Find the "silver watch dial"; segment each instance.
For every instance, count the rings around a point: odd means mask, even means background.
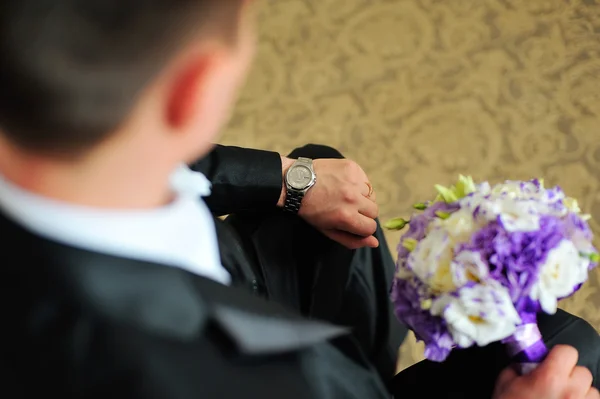
[[[297,190],[304,190],[309,186],[313,179],[313,175],[311,171],[308,167],[301,165],[292,166],[287,175],[287,183],[293,188]]]

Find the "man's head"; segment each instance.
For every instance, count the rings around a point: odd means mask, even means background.
[[[226,119],[251,58],[253,44],[244,0],[0,0],[0,137],[3,143],[26,154],[65,159],[79,159],[111,141],[115,150],[134,142],[138,151],[156,152],[156,161],[174,162],[188,160],[205,152]]]

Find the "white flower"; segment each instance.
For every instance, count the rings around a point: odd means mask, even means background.
[[[502,199],[497,199],[493,205],[497,210],[497,215],[505,229],[510,232],[519,231],[535,231],[539,229],[540,225],[540,212],[539,203],[532,201],[517,201],[506,198],[500,198]]]
[[[490,184],[486,181],[476,185],[476,190],[475,192],[481,195],[486,195],[490,194],[492,189]]]
[[[490,222],[500,219],[507,231],[536,231],[539,227],[540,217],[544,215],[565,216],[568,212],[581,213],[576,200],[565,196],[564,192],[560,188],[546,189],[532,182],[509,181],[494,186],[484,185],[478,186],[478,190],[472,195],[461,199],[460,203],[461,207],[477,213],[476,218]]]
[[[449,235],[444,229],[433,229],[423,240],[422,239],[411,253],[407,262],[408,266],[421,281],[427,284],[434,290],[440,292],[448,292],[453,291],[456,287],[453,281],[450,266],[454,254],[453,252],[454,244]]]
[[[488,277],[489,273],[489,267],[486,262],[482,259],[480,253],[472,251],[461,251],[456,256],[451,265],[452,272],[455,284],[460,288],[470,282],[480,282]]]
[[[463,285],[468,281],[473,281],[484,276],[484,272],[479,265],[473,265],[474,259],[467,259],[464,254],[460,264],[464,260],[466,267],[456,263],[454,256],[454,250],[458,244],[469,242],[472,236],[482,225],[473,218],[472,212],[467,209],[461,209],[451,214],[447,219],[438,219],[430,224],[431,228],[426,237],[418,243],[412,251],[407,262],[411,271],[423,282],[427,284],[431,289],[438,293],[450,292]]]
[[[491,196],[488,198],[482,195],[473,195],[475,196],[465,198],[461,203],[462,206],[472,212],[477,212],[476,216],[480,221],[491,222],[496,221],[499,217],[507,231],[534,231],[539,229],[540,214],[544,213],[547,207],[542,203],[531,200],[516,200],[508,196]]]
[[[576,246],[570,240],[563,240],[557,247],[548,252],[546,262],[541,267],[541,271],[539,279],[532,289],[530,295],[532,299],[539,300],[542,308],[547,314],[554,314],[557,309],[557,300],[573,293],[575,287],[587,280],[588,270],[591,261],[581,256]]]
[[[508,181],[492,186],[483,186],[483,190],[477,190],[483,196],[488,196],[492,200],[502,198],[517,202],[522,201],[529,201],[535,203],[538,209],[548,213],[564,215],[568,211],[579,213],[580,211],[576,200],[565,196],[564,192],[558,187],[550,189],[545,189],[541,183],[514,181]],[[557,207],[556,204],[562,205]]]
[[[454,244],[469,242],[473,234],[482,226],[474,219],[472,210],[466,209],[460,209],[453,213],[446,219],[436,219],[433,223],[435,227],[438,227],[446,231],[449,235]]]
[[[456,295],[446,294],[434,301],[431,310],[432,315],[441,316],[445,319],[452,337],[459,347],[468,347],[473,345],[484,346],[511,336],[516,330],[516,326],[520,324],[521,320],[511,300],[509,293],[506,288],[493,281],[485,284],[477,284],[461,288]]]
[[[539,189],[533,182],[507,181],[504,183],[495,185],[491,190],[492,194],[500,196],[503,196],[515,199],[530,199],[541,200],[544,194],[544,191]]]

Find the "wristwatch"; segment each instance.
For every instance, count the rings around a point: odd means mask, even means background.
[[[313,160],[308,158],[298,158],[288,170],[285,176],[285,181],[287,193],[283,209],[288,212],[296,214],[299,212],[303,198],[308,190],[315,185],[317,176],[316,175],[313,166]]]

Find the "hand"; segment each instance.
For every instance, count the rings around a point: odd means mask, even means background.
[[[578,358],[577,350],[568,346],[556,346],[549,354],[542,364],[535,370],[528,375],[519,376],[511,369],[505,370],[499,377],[493,399],[600,399],[600,395],[596,389],[591,386],[593,378],[588,368],[576,366]]]
[[[377,247],[380,243],[373,235],[377,228],[376,219],[379,213],[378,206],[375,201],[375,194],[364,171],[353,161],[342,159],[317,159],[313,164],[317,178],[315,186],[308,190],[302,202],[299,215],[329,238],[351,249],[363,247]],[[283,159],[284,173],[294,160]],[[283,193],[279,206],[283,205],[285,197]]]

